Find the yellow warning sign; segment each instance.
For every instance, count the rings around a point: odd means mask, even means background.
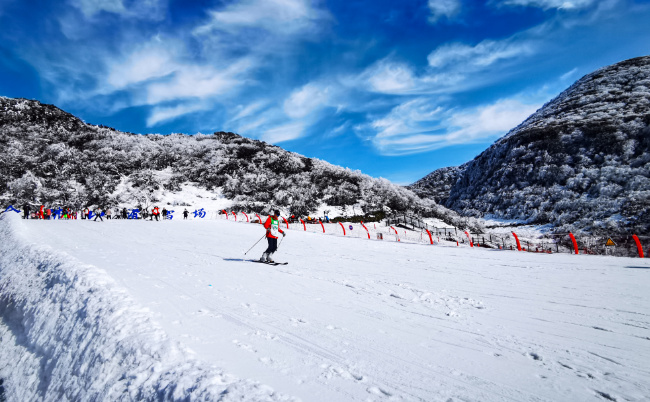
[[[616,246],[616,245],[611,238],[609,238],[606,243],[606,246]]]

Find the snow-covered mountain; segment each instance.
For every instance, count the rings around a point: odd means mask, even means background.
[[[123,132],[107,127],[90,125],[54,106],[23,99],[0,98],[0,203],[22,205],[26,202],[56,206],[84,207],[89,205],[146,207],[173,199],[186,204],[188,194],[200,192],[205,203],[219,199],[233,208],[261,213],[277,206],[290,214],[305,215],[330,207],[346,215],[383,210],[401,211],[416,210],[458,226],[462,222],[457,214],[430,201],[421,199],[411,191],[383,179],[378,179],[316,159],[310,159],[264,142],[245,138],[233,133],[219,132],[208,135],[139,135]]]
[[[460,213],[475,216],[493,215],[499,218],[516,219],[542,224],[550,223],[560,229],[579,229],[596,233],[634,232],[647,235],[650,231],[650,57],[640,57],[603,68],[585,76],[471,161],[459,167],[437,170],[409,187],[421,196],[429,197]]]

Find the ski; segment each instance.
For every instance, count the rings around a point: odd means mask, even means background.
[[[258,263],[260,263],[274,266],[281,265],[286,265],[289,263],[287,262],[266,262],[258,260],[245,260],[248,261]]]

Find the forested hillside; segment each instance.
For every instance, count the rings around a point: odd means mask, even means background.
[[[246,210],[262,212],[277,206],[295,215],[305,215],[313,212],[321,205],[336,207],[358,213],[383,210],[419,212],[424,215],[439,217],[450,223],[460,223],[458,215],[428,200],[422,200],[411,191],[382,179],[372,178],[364,174],[289,152],[261,141],[248,139],[232,133],[218,132],[208,135],[139,135],[117,131],[111,128],[86,124],[74,116],[53,106],[22,99],[0,98],[0,184],[4,190],[0,196],[4,204],[41,203],[81,208],[90,205],[147,205],[159,201],[155,198],[160,191],[179,192],[182,186],[188,184],[206,189],[216,196],[230,199],[233,205]]]
[[[640,57],[603,68],[582,78],[473,160],[455,169],[446,168],[435,172],[410,186],[416,193],[427,196],[460,213],[475,216],[493,215],[500,218],[517,219],[540,224],[552,224],[559,230],[579,228],[588,232],[598,233],[635,232],[639,234],[650,234],[650,57]]]

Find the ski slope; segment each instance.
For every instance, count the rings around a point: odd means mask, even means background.
[[[133,400],[140,399],[358,401],[643,401],[650,397],[650,264],[647,260],[610,257],[531,253],[362,239],[289,230],[274,259],[290,263],[285,266],[270,266],[242,260],[259,257],[266,246],[263,239],[247,257],[243,253],[265,233],[260,225],[223,220],[125,221],[23,221],[10,215],[0,219],[0,314],[0,373],[8,400]]]

